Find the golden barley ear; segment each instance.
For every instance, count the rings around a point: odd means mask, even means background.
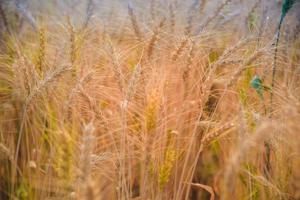
[[[149,59],[150,59],[152,55],[155,48],[155,46],[157,42],[159,39],[159,34],[161,33],[161,29],[162,29],[166,21],[166,18],[163,18],[160,22],[158,26],[155,29],[153,35],[150,40],[149,43],[147,52],[148,58]]]
[[[38,74],[42,77],[45,70],[45,66],[46,48],[46,29],[45,27],[41,27],[38,32],[39,38],[39,47],[38,51],[37,56],[36,66]]]
[[[69,16],[67,17],[67,21],[69,36],[69,53],[70,63],[72,67],[72,75],[73,77],[77,77],[77,71],[75,63],[77,59],[78,53],[78,48],[76,42],[76,32],[74,27]]]
[[[128,12],[131,22],[132,27],[135,35],[138,40],[141,41],[142,39],[142,33],[140,29],[140,26],[139,26],[136,14],[135,15],[134,10],[132,5],[129,1],[128,6]]]

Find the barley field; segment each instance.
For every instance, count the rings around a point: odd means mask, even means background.
[[[300,0],[294,0],[66,0],[0,0],[0,200],[300,200]]]

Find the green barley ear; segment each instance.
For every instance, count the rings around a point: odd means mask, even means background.
[[[178,157],[178,155],[177,151],[171,148],[168,148],[166,152],[165,159],[162,165],[159,169],[158,180],[158,184],[161,191],[163,190],[165,186],[168,182],[170,178],[172,169]]]
[[[251,31],[253,31],[256,26],[257,22],[257,15],[256,17],[255,13],[251,13],[248,18],[248,22],[247,20],[248,25],[248,29]]]
[[[151,130],[155,129],[157,121],[157,112],[159,105],[159,97],[156,91],[153,91],[150,96],[145,112],[146,124],[147,131],[151,131]]]
[[[73,157],[74,145],[71,136],[67,133],[61,133],[57,135],[57,140],[61,142],[55,142],[56,148],[56,153],[54,167],[59,179],[62,181],[64,191],[67,192],[71,190],[72,189],[73,173],[73,163],[74,155]]]
[[[32,198],[30,194],[31,192],[30,193],[30,188],[28,182],[25,178],[22,178],[21,182],[18,187],[16,191],[16,195],[19,200],[27,200],[31,198]]]
[[[246,17],[246,21],[249,31],[253,31],[257,25],[257,16],[255,12],[256,8],[260,5],[261,1],[262,0],[258,0],[252,7],[249,12],[248,16]]]
[[[240,173],[239,178],[242,184],[246,187],[247,191],[248,192],[252,194],[251,199],[254,200],[258,200],[260,199],[260,195],[262,188],[260,186],[259,182],[255,180],[251,181],[248,182],[248,175],[241,174]],[[245,170],[246,170],[250,173],[254,175],[258,175],[258,170],[256,166],[249,163],[248,163],[244,165]]]
[[[220,56],[218,52],[213,50],[209,53],[208,60],[209,58],[209,63],[211,63],[211,64],[215,62],[219,59]]]
[[[150,160],[149,163],[149,173],[150,177],[154,177],[155,175],[155,165],[153,160]]]
[[[6,52],[8,58],[7,62],[11,64],[13,63],[16,56],[16,52],[15,47],[14,40],[10,35],[6,34],[4,34],[3,37],[3,43],[5,44]]]

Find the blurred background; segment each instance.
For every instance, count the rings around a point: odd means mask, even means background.
[[[220,0],[203,1],[199,0],[188,0],[184,1],[172,0],[154,0],[150,1],[142,0],[133,0],[129,1],[121,0],[54,0],[50,1],[46,0],[1,0],[0,3],[1,8],[0,12],[0,27],[2,38],[5,31],[14,31],[20,38],[26,29],[36,29],[38,23],[45,21],[50,25],[58,25],[64,23],[67,17],[70,17],[75,26],[98,25],[102,28],[111,32],[117,32],[127,25],[128,17],[128,7],[132,8],[140,20],[145,32],[149,31],[151,22],[155,21],[155,18],[168,17],[171,8],[175,14],[177,22],[184,26],[188,21],[190,15],[195,14],[196,9],[201,11],[200,15],[193,19],[194,27],[200,27],[202,22],[211,15],[222,1]],[[255,12],[251,17],[252,23],[261,24],[256,27],[263,27],[263,29],[269,29],[271,34],[274,30],[279,20],[282,0],[270,0],[266,1],[258,0],[234,0],[224,9],[218,13],[218,23],[213,25],[220,29],[229,21],[236,25],[236,29],[248,31],[249,25],[246,19],[249,18],[249,11],[254,10]],[[300,14],[298,4],[291,11],[287,21],[288,27],[291,26],[290,31],[294,31],[294,29],[299,28]],[[198,30],[194,30],[196,35]]]

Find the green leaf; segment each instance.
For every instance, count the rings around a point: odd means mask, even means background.
[[[251,87],[255,89],[259,96],[262,101],[263,99],[263,93],[264,89],[263,82],[258,75],[255,75],[253,79],[252,79],[250,83]]]
[[[255,75],[253,79],[252,79],[250,83],[253,88],[257,90],[257,89],[261,89],[262,87],[262,81],[258,75]]]
[[[296,1],[297,0],[284,0],[283,4],[282,5],[282,16],[285,17],[287,13],[292,7]]]

